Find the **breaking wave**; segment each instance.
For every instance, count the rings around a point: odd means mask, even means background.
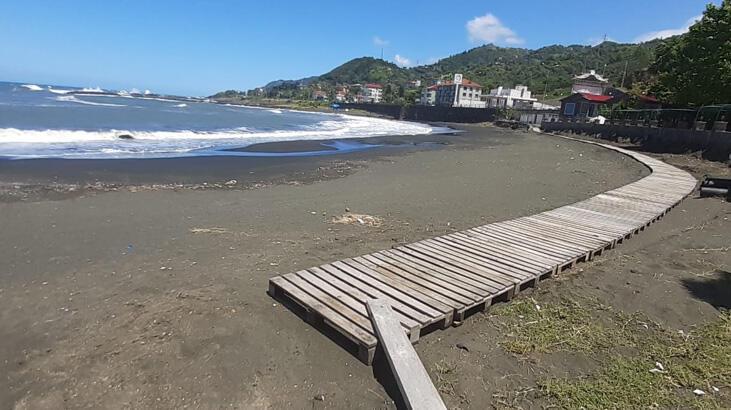
[[[37,85],[33,84],[24,84],[20,86],[31,91],[42,91],[43,89],[43,88]]]
[[[83,100],[79,99],[72,95],[71,96],[63,95],[55,98],[57,101],[72,102],[81,104],[97,106],[114,107],[126,107],[126,105],[119,104],[105,103],[100,103]]]
[[[90,131],[78,130],[23,130],[11,128],[0,128],[0,156],[15,158],[151,158],[209,155],[214,151],[244,147],[254,144],[269,142],[304,140],[322,140],[344,138],[356,138],[391,135],[409,135],[428,134],[436,131],[431,126],[415,123],[345,115],[336,115],[337,119],[321,121],[313,125],[294,130],[254,130],[243,127],[234,129],[210,131],[205,132],[185,130],[171,131],[141,131],[119,130]],[[130,135],[134,139],[121,139],[120,135]]]

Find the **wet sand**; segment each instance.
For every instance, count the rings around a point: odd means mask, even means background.
[[[375,378],[372,370],[266,294],[268,277],[485,223],[528,214],[570,203],[641,178],[648,170],[627,157],[593,146],[542,135],[475,126],[458,136],[443,136],[440,143],[311,158],[225,158],[104,163],[83,162],[3,163],[0,176],[8,191],[25,191],[26,195],[9,195],[0,206],[0,224],[4,232],[0,244],[0,372],[5,388],[0,389],[0,407],[36,408],[393,408],[393,385]],[[478,335],[480,330],[468,322],[460,328],[436,332],[424,337],[417,348],[429,368],[452,349],[453,334]],[[383,218],[381,226],[344,225],[331,223],[347,210]],[[434,143],[433,139],[399,139],[399,143]],[[66,187],[58,191],[37,189],[55,184]],[[214,189],[199,189],[202,184],[220,184]],[[71,184],[80,187],[78,191],[65,191]],[[463,407],[481,408],[478,401]]]

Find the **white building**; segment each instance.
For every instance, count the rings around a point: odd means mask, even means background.
[[[457,74],[454,81],[448,81],[437,85],[435,100],[435,105],[457,107],[480,108],[485,108],[485,101],[482,100],[482,87],[481,85],[466,79],[463,79],[461,75]]]
[[[501,86],[495,89],[492,89],[486,98],[487,107],[502,108],[529,108],[538,100],[531,97],[531,91],[528,90],[527,86],[519,85],[514,88],[505,88]]]
[[[437,85],[433,85],[425,88],[422,90],[421,95],[419,102],[422,105],[428,105],[432,106],[436,104]]]
[[[361,102],[376,103],[380,103],[382,99],[383,93],[383,87],[381,84],[373,83],[362,85],[360,98]]]
[[[594,69],[589,71],[591,72],[579,75],[573,78],[572,93],[577,93],[597,95],[604,95],[609,85],[609,80],[596,73]]]

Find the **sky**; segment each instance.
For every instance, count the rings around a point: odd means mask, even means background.
[[[638,42],[682,33],[703,11],[709,0],[616,0],[586,3],[584,7],[562,0],[473,0],[445,2],[432,0],[306,1],[285,0],[263,1],[209,0],[1,0],[0,5],[0,81],[142,90],[183,95],[209,95],[225,89],[250,89],[278,79],[293,79],[322,74],[353,58],[365,56],[381,57],[403,66],[432,63],[440,59],[487,43],[533,49],[554,44],[575,44],[594,45],[605,39],[620,42]]]

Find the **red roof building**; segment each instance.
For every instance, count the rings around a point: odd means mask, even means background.
[[[615,101],[615,97],[608,95],[600,95],[588,93],[576,93],[561,99],[561,108],[560,115],[565,118],[578,118],[595,117],[599,115],[599,105],[612,105]]]

